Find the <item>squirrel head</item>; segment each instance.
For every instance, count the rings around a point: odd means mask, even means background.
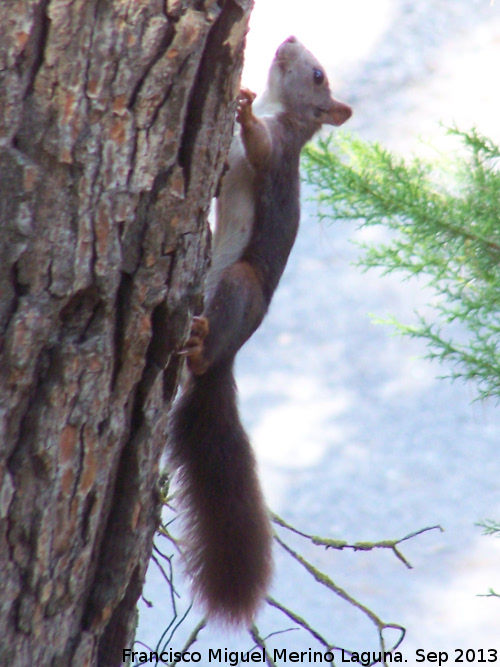
[[[296,37],[290,36],[278,48],[270,69],[266,93],[268,101],[280,107],[284,111],[292,114],[297,117],[300,121],[319,128],[324,124],[339,126],[349,119],[352,114],[352,109],[347,105],[334,99],[331,94],[327,76],[319,61],[303,45]]]

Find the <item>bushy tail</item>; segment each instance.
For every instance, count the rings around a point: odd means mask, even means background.
[[[185,536],[182,543],[188,572],[193,581],[193,591],[210,617],[226,623],[250,625],[257,609],[265,594],[271,576],[271,555],[272,531],[256,472],[253,452],[238,415],[236,391],[231,364],[214,366],[204,375],[190,377],[173,409],[170,432],[172,462],[176,471],[181,494],[181,507],[184,511]]]

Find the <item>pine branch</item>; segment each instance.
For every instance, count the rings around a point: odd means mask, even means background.
[[[452,370],[448,377],[475,381],[479,398],[493,397],[500,400],[500,244],[500,147],[474,130],[463,132],[454,128],[448,131],[462,141],[463,151],[453,162],[414,160],[404,161],[376,143],[370,144],[348,135],[320,142],[306,151],[305,166],[308,182],[317,187],[320,218],[355,220],[362,226],[382,225],[390,231],[390,242],[377,245],[362,245],[363,255],[359,263],[364,270],[377,267],[384,273],[401,272],[409,276],[423,276],[438,298],[432,302],[435,319],[420,317],[417,325],[410,326],[391,321],[401,333],[426,340],[430,358],[451,364]]]

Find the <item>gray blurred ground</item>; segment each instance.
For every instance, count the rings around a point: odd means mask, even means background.
[[[300,235],[266,322],[238,356],[237,372],[242,414],[257,453],[266,495],[273,510],[306,532],[354,541],[396,538],[439,523],[446,532],[431,532],[404,543],[401,549],[415,568],[409,571],[390,553],[327,552],[293,541],[303,552],[331,575],[335,582],[388,621],[405,625],[408,635],[401,649],[410,666],[415,663],[415,649],[450,652],[450,663],[457,648],[500,650],[500,599],[476,597],[492,587],[500,591],[500,541],[482,536],[474,522],[486,518],[500,519],[500,411],[493,403],[472,403],[474,387],[435,378],[447,370],[424,360],[425,349],[421,343],[392,336],[390,328],[372,323],[372,316],[394,315],[407,323],[432,297],[421,284],[361,272],[352,265],[359,253],[351,241],[364,235],[350,223],[320,224],[315,217],[315,204],[304,200]],[[360,60],[351,57],[344,67],[330,63],[338,97],[352,104],[356,112],[348,129],[404,153],[421,150],[419,134],[441,141],[440,121],[466,128],[474,124],[496,139],[500,139],[500,4],[467,0],[410,2],[393,0],[380,3],[390,20]],[[339,645],[356,650],[378,650],[375,627],[345,603],[326,595],[280,554],[273,594],[289,603]],[[165,624],[168,605],[157,572],[152,569],[145,594],[156,606],[141,613],[138,637],[153,645]],[[205,646],[228,646],[237,651],[252,647],[247,638],[221,634],[208,637]],[[275,639],[275,646],[305,650],[312,644],[301,634],[292,632]],[[347,20],[344,30],[346,41],[358,37]],[[253,27],[254,45],[259,39],[258,23]],[[262,0],[257,0],[258,18],[262,22]],[[267,2],[279,14],[279,0]],[[264,615],[261,628],[274,621]],[[359,21],[363,19],[363,2],[359,2]]]

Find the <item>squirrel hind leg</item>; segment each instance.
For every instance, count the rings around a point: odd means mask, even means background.
[[[224,269],[216,289],[208,300],[202,316],[193,318],[191,333],[183,352],[187,356],[188,366],[194,375],[203,375],[211,368],[223,364],[231,363],[238,351],[259,326],[267,310],[267,304],[260,280],[255,270],[248,262],[239,261]]]

